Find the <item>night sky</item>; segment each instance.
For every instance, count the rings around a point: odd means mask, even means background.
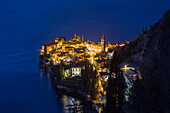
[[[104,31],[107,41],[112,42],[121,42],[125,40],[129,41],[134,39],[137,35],[137,34],[141,32],[142,28],[147,27],[154,24],[159,21],[159,20],[167,9],[170,8],[170,1],[168,0],[113,0],[0,0],[0,30],[1,46],[11,45],[16,46],[23,47],[27,46],[32,45],[39,47],[43,44],[52,40],[57,36],[63,36],[69,39],[76,33],[80,35],[84,35],[85,40],[91,40],[96,42],[100,41],[101,35]]]

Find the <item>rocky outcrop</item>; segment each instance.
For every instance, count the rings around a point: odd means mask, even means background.
[[[142,34],[138,34],[137,38],[130,42],[130,43],[123,47],[118,51],[118,55],[121,57],[122,61],[122,62],[127,61],[128,61],[139,64],[141,68],[141,70],[145,69],[147,70],[152,69],[157,62],[166,58],[167,62],[169,60],[169,56],[170,30],[170,10],[167,10],[163,17],[159,22],[152,26],[150,26],[150,29],[143,31],[143,33]]]
[[[144,45],[146,42],[149,31],[149,29],[146,33],[146,31],[142,34],[138,34],[137,38],[132,41],[128,44],[123,47],[118,51],[118,55],[121,57],[122,61],[128,61],[133,62],[139,64],[140,62],[140,58]]]
[[[169,77],[168,77],[170,72],[169,70],[170,56],[169,58],[170,49],[169,51],[170,45],[170,10],[167,10],[164,15],[160,21],[154,25],[148,30],[143,31],[143,33],[138,35],[136,39],[130,42],[130,43],[119,50],[118,53],[122,60],[122,62],[127,60],[131,62],[139,64],[139,69],[143,78],[138,82],[134,83],[133,89],[132,92],[132,100],[131,113],[168,113],[168,106],[169,100],[168,95],[169,89],[169,85],[168,80],[169,82]]]
[[[141,72],[145,73],[144,74],[148,71],[153,71],[152,69],[157,67],[163,64],[164,65],[169,66],[169,56],[170,50],[169,52],[170,44],[170,10],[168,10],[164,15],[162,19],[155,25],[151,29],[147,36],[146,41],[144,45],[143,50],[141,52],[140,62],[140,66]]]

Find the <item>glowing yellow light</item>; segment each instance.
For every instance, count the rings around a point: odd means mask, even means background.
[[[125,65],[124,68],[127,69],[127,65]]]

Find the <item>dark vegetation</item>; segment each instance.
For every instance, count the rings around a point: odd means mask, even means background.
[[[88,91],[87,93],[90,94],[92,99],[97,99],[100,92],[98,90],[99,86],[98,81],[99,81],[99,77],[96,71],[97,70],[93,70],[93,66],[90,64],[88,60],[86,60],[85,65],[85,70],[82,70],[82,77],[84,85],[85,86],[87,87]]]
[[[106,97],[107,101],[106,106],[106,113],[123,113],[124,98],[125,82],[122,71],[121,71],[119,66],[120,60],[118,56],[117,57],[117,52],[115,52],[111,62],[111,65],[110,70],[111,76],[109,77],[108,84]]]

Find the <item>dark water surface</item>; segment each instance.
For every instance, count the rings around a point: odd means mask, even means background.
[[[0,52],[1,55],[0,58],[1,59],[0,66],[0,113],[62,113],[67,111],[64,111],[64,106],[68,104],[72,104],[71,99],[71,97],[64,95],[58,94],[55,90],[49,76],[49,73],[47,73],[39,69],[38,64],[38,55],[36,51],[31,49],[25,49],[23,52],[22,48],[14,48],[6,50]]]

